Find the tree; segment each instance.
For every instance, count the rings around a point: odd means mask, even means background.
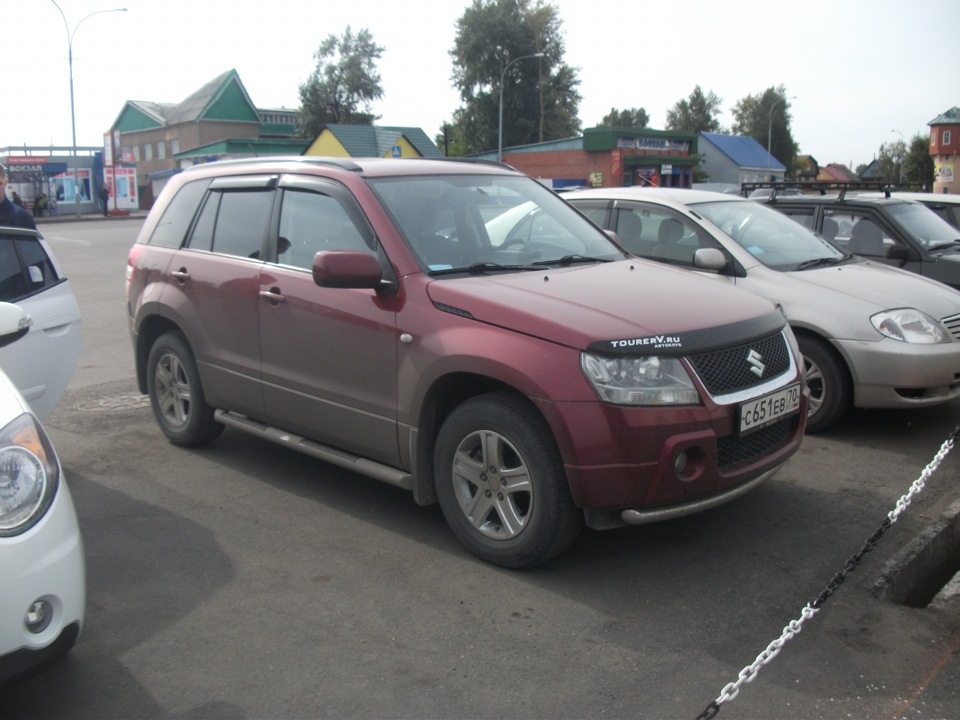
[[[645,109],[641,107],[620,111],[614,108],[601,120],[600,125],[628,128],[646,128],[649,123],[649,116]]]
[[[717,116],[720,112],[722,100],[712,90],[705,95],[698,84],[687,99],[679,100],[667,113],[666,130],[695,133],[704,132],[720,132],[722,129]]]
[[[771,154],[787,168],[787,172],[792,175],[796,155],[799,149],[791,134],[790,127],[789,101],[784,85],[774,88],[770,88],[755,96],[749,95],[739,101],[733,109],[734,121],[732,132],[737,135],[752,137],[766,149],[769,137]]]
[[[314,55],[316,66],[312,74],[299,88],[301,103],[298,130],[300,137],[315,138],[326,123],[371,124],[378,117],[369,112],[372,102],[383,97],[381,78],[375,66],[385,48],[375,44],[372,36],[366,28],[354,34],[348,25],[342,36],[328,35]]]
[[[579,82],[576,71],[562,62],[564,47],[560,21],[556,8],[540,0],[474,0],[456,23],[457,32],[454,47],[450,52],[454,65],[452,80],[460,93],[462,104],[453,114],[454,136],[464,141],[462,146],[466,154],[487,151],[498,146],[501,88],[503,92],[503,147],[541,142],[576,135],[580,129],[578,114],[580,96],[577,90]],[[543,57],[517,60],[541,52]]]
[[[903,162],[904,174],[904,181],[914,185],[918,185],[927,191],[932,190],[934,179],[934,162],[929,153],[929,137],[925,134],[917,134],[911,140]]]
[[[900,182],[902,162],[905,155],[905,144],[901,139],[887,143],[881,144],[877,157],[878,167],[882,175],[883,181],[889,183],[896,183]]]

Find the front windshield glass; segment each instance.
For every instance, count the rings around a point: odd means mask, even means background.
[[[729,200],[696,204],[691,208],[717,226],[767,267],[784,271],[796,270],[814,266],[834,264],[846,259],[847,255],[816,233],[779,212],[757,202]]]
[[[898,224],[909,233],[914,240],[925,248],[931,248],[939,246],[949,246],[953,243],[960,243],[960,231],[944,220],[933,211],[919,203],[896,203],[887,205],[888,211]]]
[[[412,251],[427,270],[436,273],[449,273],[454,271],[491,272],[540,268],[544,265],[624,259],[625,255],[609,238],[557,196],[532,179],[525,177],[494,175],[437,175],[388,178],[370,178],[368,182],[394,220]]]

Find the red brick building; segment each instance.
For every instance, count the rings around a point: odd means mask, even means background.
[[[930,127],[930,154],[933,159],[935,171],[933,192],[955,194],[960,192],[960,185],[955,178],[958,151],[960,151],[960,107],[954,107],[927,123]]]
[[[697,164],[697,134],[646,129],[601,126],[587,129],[582,136],[539,144],[503,149],[503,161],[519,170],[556,188],[580,185],[595,187],[619,187],[643,184],[666,187],[692,187],[693,171]],[[487,159],[497,159],[494,153],[478,156]]]

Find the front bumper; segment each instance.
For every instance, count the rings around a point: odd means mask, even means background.
[[[83,547],[75,510],[66,482],[61,478],[57,495],[43,519],[22,535],[0,539],[0,683],[48,662],[71,647],[81,631],[85,612],[85,572]],[[32,632],[26,627],[25,618],[32,605],[41,600],[51,616],[49,624],[39,632]]]
[[[840,340],[835,343],[848,363],[853,381],[854,405],[861,408],[898,408],[919,407],[939,404],[960,396],[960,342],[934,345],[920,345],[884,339],[878,342],[868,342]]]

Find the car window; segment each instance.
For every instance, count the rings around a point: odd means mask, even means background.
[[[39,240],[35,238],[0,236],[0,302],[16,302],[38,291],[55,284],[61,280]]]
[[[814,219],[815,217],[815,207],[804,208],[782,207],[781,211],[795,221],[800,223],[810,229],[815,229]],[[823,234],[829,239],[833,239],[824,232]]]
[[[197,207],[210,183],[208,179],[187,183],[180,189],[167,207],[148,241],[152,245],[179,249],[192,221]]]
[[[829,209],[825,211],[824,222],[826,228],[828,221],[836,224],[837,230],[833,240],[840,247],[853,254],[880,257],[885,257],[888,249],[897,243],[896,239],[878,222],[869,215],[846,209]]]
[[[960,240],[960,231],[927,207],[919,203],[909,203],[905,202],[886,205],[889,215],[920,245],[927,248],[949,244]]]
[[[281,208],[277,255],[278,263],[306,269],[312,268],[315,253],[327,250],[371,250],[364,237],[338,200],[326,194],[299,190],[286,190],[283,195]]]
[[[774,269],[790,271],[817,260],[838,261],[844,257],[843,253],[820,236],[797,222],[775,210],[755,202],[731,200],[695,204],[691,207],[742,246],[761,263]]]
[[[617,214],[616,231],[622,245],[630,252],[639,256],[693,267],[694,254],[702,247],[713,246],[708,243],[702,242],[696,230],[681,217],[667,208],[651,205],[640,204],[630,207],[621,207]]]
[[[190,249],[211,251],[217,253],[248,258],[260,258],[269,221],[274,194],[271,189],[259,190],[231,190],[210,192],[199,217],[189,242]]]
[[[584,220],[570,205],[538,183],[526,177],[491,175],[445,175],[395,178],[371,178],[368,182],[394,220],[411,250],[423,266],[434,272],[486,263],[502,266],[557,262],[575,256],[586,256],[603,260],[621,259],[623,255],[604,233]]]

